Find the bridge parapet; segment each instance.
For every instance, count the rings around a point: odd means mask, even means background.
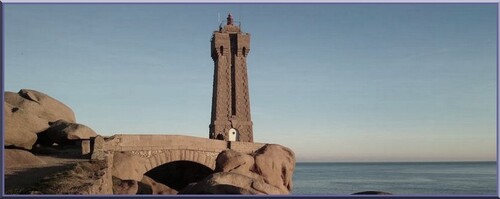
[[[125,134],[119,134],[112,136],[112,140],[109,140],[104,148],[105,150],[116,151],[138,151],[145,150],[143,151],[158,150],[170,150],[174,149],[181,150],[191,150],[211,152],[220,152],[227,149],[228,145],[226,141],[194,137],[190,136],[174,135],[147,135]]]
[[[215,161],[218,154],[225,150],[230,149],[249,154],[254,152],[266,144],[261,143],[243,142],[235,142],[187,136],[179,135],[163,135],[141,134],[117,134],[107,138],[97,136],[94,142],[92,157],[94,159],[108,159],[108,163],[112,165],[113,155],[116,152],[127,152],[145,159],[146,163],[144,166],[146,172],[165,163],[182,160],[197,162],[215,170]]]

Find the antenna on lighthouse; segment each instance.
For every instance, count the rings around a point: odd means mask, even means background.
[[[239,20],[241,24],[242,9],[240,5],[239,7]]]
[[[240,6],[238,6],[239,10],[239,17],[238,15],[239,21],[239,26],[241,29],[242,18],[243,12],[242,11],[242,7]]]

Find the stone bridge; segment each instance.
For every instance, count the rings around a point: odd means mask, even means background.
[[[245,153],[251,153],[266,145],[262,143],[242,142],[235,142],[211,139],[188,136],[174,135],[168,135],[118,134],[107,138],[97,137],[93,142],[92,159],[104,159],[104,157],[112,158],[113,154],[117,152],[128,152],[138,156],[147,160],[144,165],[146,172],[161,165],[177,161],[186,161],[195,162],[214,170],[217,155],[221,152],[227,149],[231,149]]]

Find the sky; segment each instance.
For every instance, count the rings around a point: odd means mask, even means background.
[[[72,108],[79,123],[87,125],[101,135],[126,134],[172,134],[208,137],[211,107],[213,72],[214,65],[210,55],[210,37],[229,12],[240,22],[242,30],[251,34],[251,48],[247,59],[251,109],[255,142],[281,144],[293,150],[298,162],[444,161],[490,161],[496,158],[497,4],[478,4],[4,4],[4,90],[16,92],[24,88],[38,90],[55,98]]]

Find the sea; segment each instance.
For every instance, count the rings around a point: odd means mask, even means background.
[[[497,166],[496,162],[421,162],[419,163],[297,163],[295,169],[293,177],[293,187],[292,194],[297,195],[348,195],[359,192],[366,191],[381,191],[399,195],[497,195]]]

